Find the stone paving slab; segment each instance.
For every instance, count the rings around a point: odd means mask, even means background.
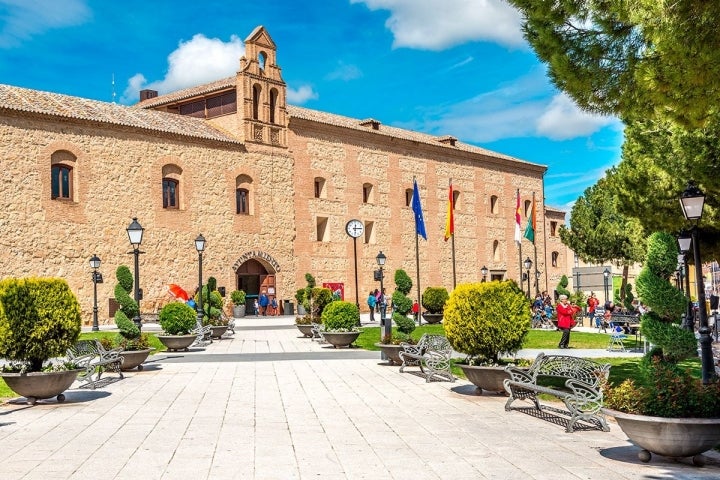
[[[0,407],[0,476],[4,480],[27,479],[264,479],[522,479],[553,480],[574,479],[720,479],[720,455],[711,451],[708,466],[701,468],[656,456],[648,465],[637,460],[637,450],[612,420],[610,433],[592,429],[566,434],[563,425],[520,411],[504,411],[505,396],[477,394],[474,386],[464,381],[427,383],[418,375],[398,372],[398,367],[385,365],[377,352],[332,349],[300,336],[296,329],[279,327],[293,323],[290,317],[249,318],[233,338],[220,340],[198,351],[179,354],[157,354],[142,372],[131,372],[97,390],[82,389],[68,390],[65,404],[44,400],[33,407],[11,401]]]

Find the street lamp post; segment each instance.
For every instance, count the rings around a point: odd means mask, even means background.
[[[523,265],[526,271],[527,285],[527,298],[530,298],[530,282],[530,270],[533,264],[533,263],[528,256],[523,263]]]
[[[99,331],[98,316],[97,293],[97,283],[102,283],[102,277],[98,270],[100,266],[101,262],[100,258],[94,254],[89,261],[90,265],[93,270],[92,274],[93,286],[93,316],[92,331]]]
[[[488,269],[484,264],[483,266],[480,270],[482,275],[482,282],[486,282],[486,278],[488,273]]]
[[[607,267],[606,267],[603,272],[604,282],[604,286],[605,304],[607,304],[609,300],[609,278],[611,273]]]
[[[198,325],[202,325],[204,314],[202,301],[202,288],[203,284],[202,273],[202,255],[206,244],[206,240],[201,233],[195,240],[195,246],[199,256],[198,273],[198,279],[199,284],[198,291],[197,314]],[[208,290],[208,301],[210,297],[210,292]]]
[[[695,270],[697,294],[699,306],[699,317],[700,327],[698,331],[701,351],[702,378],[703,384],[709,384],[715,375],[713,361],[711,331],[708,324],[707,308],[705,302],[705,291],[703,282],[701,258],[698,237],[698,230],[697,226],[702,216],[705,198],[704,194],[691,180],[681,196],[680,201],[683,214],[686,220],[695,220],[696,223],[691,232]]]
[[[681,271],[681,281],[684,274],[685,280],[684,292],[686,296],[687,304],[684,321],[682,323],[682,328],[694,332],[694,317],[691,298],[690,288],[689,267],[687,264],[686,256],[690,249],[692,241],[692,237],[688,235],[685,231],[681,231],[678,240],[679,249],[681,253],[678,258],[682,257],[682,264],[685,270],[683,275]],[[681,289],[683,289],[683,285],[681,284]]]
[[[383,332],[382,334],[383,338],[391,335],[391,330],[392,322],[387,320],[386,317],[387,300],[385,297],[383,280],[384,282],[384,274],[383,267],[386,262],[386,256],[380,251],[376,257],[376,261],[379,267],[378,276],[380,283],[380,289],[382,302],[380,308],[381,322]]]
[[[139,223],[135,216],[133,220],[126,230],[131,244],[133,248],[132,254],[134,255],[134,299],[137,305],[137,311],[132,320],[140,330],[142,327],[139,304],[140,300],[139,275],[139,256],[142,252],[138,249],[141,245],[144,232],[144,228]]]

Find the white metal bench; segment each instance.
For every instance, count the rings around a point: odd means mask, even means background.
[[[582,420],[595,424],[604,431],[609,431],[609,427],[600,410],[603,403],[602,383],[606,380],[610,369],[610,364],[600,364],[587,359],[562,355],[547,355],[540,353],[530,367],[524,368],[509,366],[505,368],[511,377],[503,382],[509,397],[504,410],[511,411],[511,404],[517,399],[531,399],[537,410],[542,410],[537,395],[542,393],[552,395],[562,400],[568,408],[571,417],[565,430],[572,433],[578,420]],[[553,378],[564,380],[564,387],[545,386],[538,384],[538,379],[548,379]]]
[[[448,380],[454,383],[455,379],[451,371],[451,364],[450,360],[452,352],[452,348],[446,337],[439,335],[424,334],[420,339],[416,345],[401,342],[402,350],[399,355],[403,362],[400,368],[400,373],[404,372],[405,367],[410,366],[418,366],[423,374],[426,376],[426,382],[430,382],[433,377],[437,376]]]
[[[106,350],[98,340],[78,340],[74,346],[67,350],[67,359],[75,363],[80,367],[86,370],[77,377],[80,381],[88,384],[94,389],[103,372],[108,371],[118,373],[120,378],[124,378],[121,368],[124,358],[119,354],[123,348],[117,348],[110,350]]]

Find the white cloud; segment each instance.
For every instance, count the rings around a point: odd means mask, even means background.
[[[521,14],[503,0],[351,0],[351,3],[363,3],[371,10],[390,10],[390,16],[385,25],[394,34],[394,48],[405,47],[438,51],[470,41],[489,41],[515,48],[525,46],[521,31]]]
[[[355,65],[344,64],[343,62],[339,62],[338,67],[333,71],[329,73],[326,77],[327,80],[340,80],[347,81],[356,79],[362,77],[362,73],[360,69]]]
[[[297,89],[287,88],[287,99],[288,103],[298,105],[304,104],[306,102],[311,99],[318,99],[318,94],[313,91],[312,87],[306,85],[300,87]]]
[[[168,67],[165,78],[147,83],[144,75],[139,73],[128,79],[128,85],[121,98],[121,103],[131,103],[138,100],[139,89],[151,89],[156,90],[162,94],[218,80],[235,74],[239,67],[239,61],[244,52],[244,45],[238,36],[232,35],[228,43],[216,38],[208,38],[201,34],[196,34],[188,41],[179,43],[178,48],[168,56]]]
[[[84,0],[65,0],[61,2],[54,0],[3,0],[0,4],[2,4],[2,24],[0,24],[0,48],[7,48],[16,46],[25,40],[49,30],[82,24],[91,17],[91,13]]]
[[[586,112],[580,109],[571,98],[563,92],[554,96],[544,113],[537,119],[536,128],[538,134],[554,140],[564,140],[589,135],[606,126],[617,122],[616,118]]]

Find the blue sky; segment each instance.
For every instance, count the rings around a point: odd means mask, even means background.
[[[466,142],[546,166],[546,204],[568,210],[577,197],[619,160],[623,126],[617,119],[583,113],[551,84],[542,65],[521,36],[519,14],[502,0],[203,0],[107,0],[0,0],[0,83],[125,104],[136,103],[139,89],[152,88],[164,93],[234,75],[244,50],[243,41],[257,25],[264,25],[278,46],[278,63],[288,87],[288,101],[292,104],[360,119],[373,117],[382,123],[436,135],[452,135]]]

